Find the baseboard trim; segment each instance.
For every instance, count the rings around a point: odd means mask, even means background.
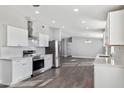
[[[78,56],[73,56],[71,57],[80,58],[86,58],[95,59],[95,57],[90,57]]]

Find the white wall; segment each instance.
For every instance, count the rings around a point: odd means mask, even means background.
[[[72,51],[72,56],[75,57],[91,58],[95,58],[97,54],[101,54],[105,52],[102,51],[104,51],[103,44],[103,40],[101,39],[90,38],[76,37],[72,37],[72,49],[71,53]],[[86,44],[85,41],[87,40],[91,40],[92,43],[90,43]]]
[[[0,57],[19,57],[23,55],[22,52],[23,54],[22,49],[18,48],[13,47],[15,48],[11,47],[0,47]]]

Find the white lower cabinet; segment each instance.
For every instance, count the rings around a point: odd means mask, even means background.
[[[13,61],[12,68],[12,82],[14,83],[15,81],[15,83],[24,79],[28,77],[30,77],[30,76],[32,73],[32,58],[23,58],[25,59],[17,60]]]
[[[101,64],[99,63],[97,64],[98,63],[94,64],[94,88],[124,88],[124,67],[121,65],[104,64],[105,63]],[[102,60],[101,62],[103,62]]]
[[[45,71],[52,68],[53,64],[53,57],[52,59],[53,55],[51,54],[47,54],[49,55],[45,55],[44,58],[44,66],[43,71]]]
[[[22,79],[23,73],[22,75],[23,68],[22,70],[23,66],[21,60],[20,62],[18,61],[13,61],[12,68],[12,82],[17,82],[17,81]]]
[[[1,73],[5,74],[0,76],[2,76],[0,79],[0,83],[4,84],[9,85],[16,83],[30,77],[32,74],[32,58],[28,57],[30,58],[23,58],[17,59],[7,60],[9,61],[2,60],[0,61],[0,65],[2,65],[5,67],[1,68],[0,69],[1,70],[0,73],[3,74]],[[7,66],[4,64],[9,64]]]

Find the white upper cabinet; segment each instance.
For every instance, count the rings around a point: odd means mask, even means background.
[[[122,10],[118,11],[110,12],[108,15],[106,28],[105,35],[105,44],[108,45],[124,45],[124,10]]]
[[[110,23],[109,18],[110,17],[108,13],[107,20],[105,30],[104,34],[103,35],[104,45],[109,45],[109,40],[110,42],[109,37],[109,31],[110,33],[109,28],[109,23],[110,25],[109,21]]]
[[[24,29],[16,28],[17,27],[8,26],[7,29],[7,45],[10,46],[28,46],[28,31]]]
[[[39,46],[42,47],[48,47],[49,45],[49,36],[45,34],[41,34],[40,32],[39,37]]]
[[[38,38],[36,39],[29,40],[29,47],[48,47],[49,45],[49,35],[41,33],[36,33],[38,34],[34,36]]]
[[[19,28],[7,25],[4,25],[2,31],[1,32],[2,38],[1,36],[0,46],[28,46],[28,31],[24,29]]]
[[[49,39],[50,41],[55,40],[61,41],[62,35],[61,30],[63,29],[57,28],[51,28],[53,27],[49,28]]]

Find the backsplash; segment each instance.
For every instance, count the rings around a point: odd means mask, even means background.
[[[23,50],[32,50],[32,48],[31,48],[25,47],[0,47],[0,57],[22,57],[23,55]],[[45,48],[34,48],[33,49],[37,50],[35,51],[42,54],[45,54]]]
[[[45,48],[36,48],[36,52],[39,53],[43,54],[44,56],[45,52]]]
[[[115,64],[120,64],[124,65],[124,46],[112,46],[111,49],[112,60],[114,63]]]

